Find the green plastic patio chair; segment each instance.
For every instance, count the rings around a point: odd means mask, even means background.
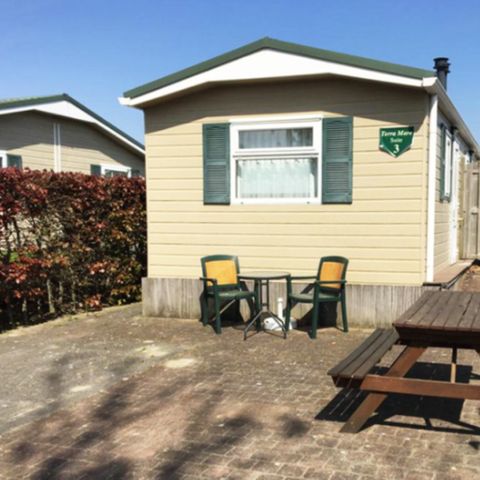
[[[319,313],[319,307],[321,303],[332,302],[341,303],[343,326],[344,331],[348,333],[348,327],[346,303],[346,273],[349,262],[347,258],[336,256],[330,256],[321,258],[319,265],[317,276],[304,276],[290,277],[287,281],[287,293],[286,324],[287,332],[289,327],[292,308],[298,303],[302,303],[313,304],[312,323],[310,335],[312,339],[316,339]],[[293,293],[292,280],[313,280],[301,293]]]
[[[202,277],[199,279],[203,281],[203,292],[201,296],[201,310],[202,322],[205,327],[209,323],[208,304],[208,298],[213,299],[215,313],[215,333],[221,334],[221,314],[234,303],[243,300],[247,300],[253,318],[257,304],[257,299],[256,292],[249,291],[244,282],[239,281],[239,275],[240,271],[238,257],[229,255],[214,255],[201,258]]]

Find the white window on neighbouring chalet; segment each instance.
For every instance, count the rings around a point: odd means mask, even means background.
[[[441,201],[450,201],[451,197],[452,183],[452,155],[453,145],[452,135],[445,126],[442,127],[441,163]]]
[[[119,176],[130,177],[131,175],[131,168],[127,167],[120,166],[114,165],[101,165],[101,175],[105,177],[110,177]]]
[[[231,125],[231,187],[233,203],[321,203],[321,119],[294,122],[240,123]]]
[[[5,152],[7,151],[0,150],[0,168],[13,167],[18,168],[22,168],[22,156],[13,154],[9,154]]]

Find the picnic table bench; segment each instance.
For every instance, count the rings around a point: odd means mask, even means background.
[[[398,333],[393,329],[384,329],[378,328],[359,346],[337,365],[328,372],[337,387],[359,388],[365,377],[392,347],[399,340]]]
[[[354,433],[359,431],[371,415],[391,393],[395,393],[439,397],[480,400],[480,385],[461,383],[456,383],[457,348],[476,350],[480,355],[480,293],[428,291],[394,323],[392,329],[377,329],[358,347],[337,365],[328,372],[337,387],[360,389],[369,393],[340,431]],[[445,381],[405,378],[406,375],[424,352],[431,347],[449,348],[452,350],[450,383]],[[404,347],[384,376],[372,372],[375,366],[396,343]]]

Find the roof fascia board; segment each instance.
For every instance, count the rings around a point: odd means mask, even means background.
[[[64,93],[63,94],[51,95],[47,96],[35,97],[17,98],[0,100],[0,110],[13,108],[20,107],[28,107],[41,104],[50,103],[67,99],[74,101],[71,97]]]
[[[118,99],[122,105],[140,108],[147,103],[163,99],[174,94],[197,87],[214,83],[235,82],[249,80],[282,79],[332,74],[340,76],[414,87],[422,87],[424,79],[417,79],[332,62],[268,49],[264,49],[179,81],[157,89],[136,97],[122,97]]]
[[[432,84],[425,87],[426,91],[432,95],[438,95],[440,109],[455,126],[458,130],[460,135],[469,146],[470,149],[474,151],[476,157],[480,159],[480,147],[475,138],[459,113],[440,81],[436,81]]]

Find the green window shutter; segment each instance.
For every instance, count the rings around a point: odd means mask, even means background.
[[[136,169],[132,169],[131,172],[131,177],[140,177],[142,176],[140,170]]]
[[[22,157],[19,155],[15,155],[7,154],[7,167],[14,167],[20,169],[22,168]]]
[[[441,131],[440,160],[440,201],[448,201],[449,199],[445,191],[445,180],[446,158],[446,127],[443,123],[441,126]]]
[[[322,166],[322,203],[352,203],[352,185],[353,143],[353,122],[351,117],[341,117],[339,118],[327,118],[323,120],[323,132],[322,141],[323,145]]]
[[[101,176],[101,167],[102,166],[98,165],[91,164],[90,167],[90,171],[91,175],[96,176]]]
[[[203,153],[204,197],[204,204],[230,204],[230,153],[229,124],[205,124],[203,127]]]

